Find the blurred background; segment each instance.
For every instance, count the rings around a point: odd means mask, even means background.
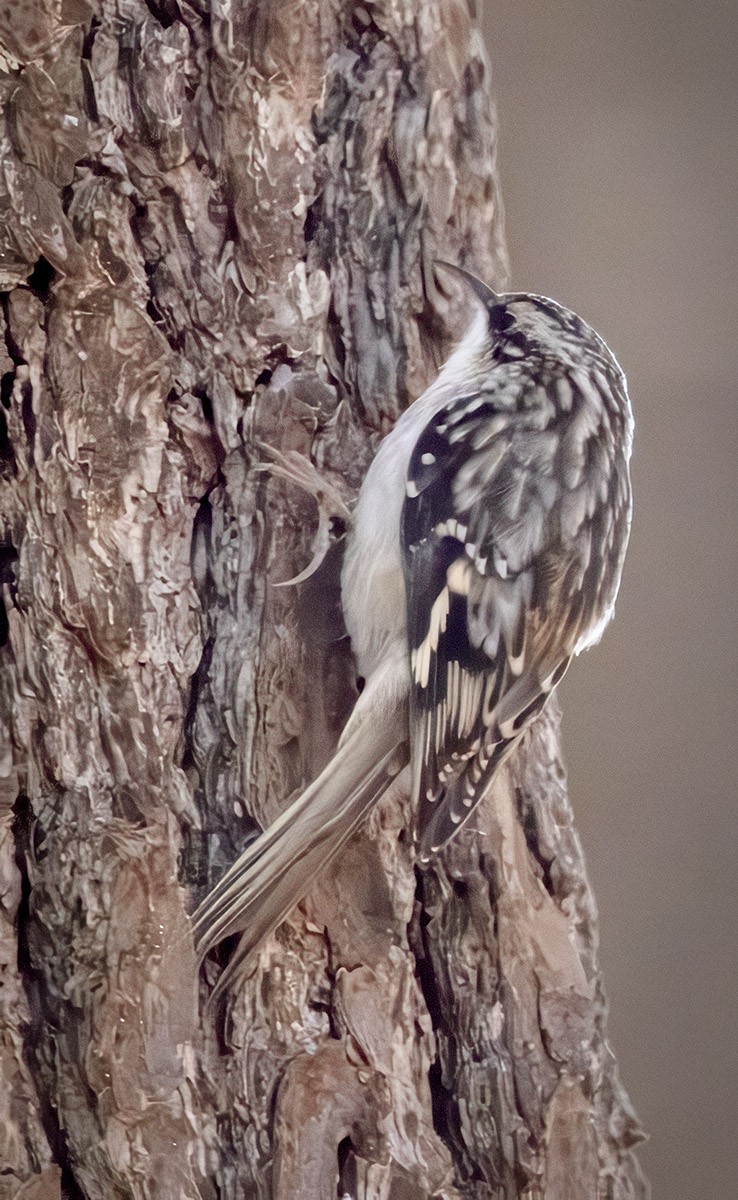
[[[611,0],[606,4],[479,1],[491,59],[500,119],[500,175],[505,203],[513,288],[547,293],[582,313],[606,338],[628,375],[636,419],[634,528],[616,619],[598,648],[575,663],[563,688],[565,746],[571,794],[600,911],[601,955],[611,1007],[610,1032],[624,1082],[651,1137],[640,1155],[657,1200],[695,1200],[735,1194],[738,1175],[736,1013],[738,974],[735,901],[738,777],[736,590],[738,586],[738,97],[738,7],[733,0],[696,6],[683,0]]]

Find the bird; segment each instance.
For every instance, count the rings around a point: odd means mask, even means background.
[[[598,641],[614,610],[631,526],[632,498],[629,468],[633,435],[633,417],[624,373],[603,339],[580,316],[550,298],[526,292],[497,293],[463,268],[440,262],[436,265],[462,282],[474,300],[474,313],[466,332],[428,389],[404,411],[379,447],[360,488],[347,541],[341,577],[342,608],[359,676],[365,681],[334,756],[320,774],[239,857],[193,914],[196,947],[201,959],[224,937],[240,931],[241,938],[217,985],[218,994],[247,975],[257,949],[336,856],[409,758],[415,817],[414,852],[418,867],[425,868],[470,818],[503,763],[548,701],[574,656]]]

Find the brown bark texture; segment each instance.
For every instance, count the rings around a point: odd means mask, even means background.
[[[198,974],[187,913],[251,837],[328,759],[355,695],[350,649],[341,634],[336,585],[340,499],[350,503],[380,437],[431,378],[463,317],[438,290],[430,265],[436,256],[464,262],[493,283],[505,282],[489,75],[479,35],[463,0],[5,0],[0,6],[0,283],[2,298],[0,441],[0,1164],[0,1200],[145,1200],[512,1198],[631,1200],[646,1193],[631,1147],[640,1135],[605,1038],[605,1002],[596,964],[595,912],[565,791],[554,707],[538,723],[478,815],[432,870],[416,874],[410,849],[408,800],[397,785],[333,867],[262,950],[247,986],[216,1012],[205,1005],[228,946]],[[277,588],[332,542],[325,564],[308,584]]]

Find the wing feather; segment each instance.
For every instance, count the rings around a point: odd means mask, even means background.
[[[515,364],[501,364],[490,372],[489,388],[450,401],[431,419],[416,444],[410,463],[402,529],[412,681],[411,720],[414,788],[418,803],[417,834],[419,857],[427,861],[467,820],[497,768],[541,709],[566,668],[582,636],[597,620],[602,594],[602,564],[592,560],[592,538],[608,535],[600,524],[612,510],[598,495],[607,472],[600,445],[612,435],[602,413],[588,410],[576,377],[553,373],[548,384]],[[608,502],[624,491],[621,478],[608,479]],[[516,388],[503,376],[514,369]]]

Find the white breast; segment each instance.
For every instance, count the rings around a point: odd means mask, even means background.
[[[475,376],[483,370],[484,349],[488,343],[486,315],[480,311],[463,340],[445,364],[436,380],[401,416],[382,444],[368,471],[360,491],[348,540],[342,576],[342,600],[344,615],[359,673],[367,679],[389,658],[405,661],[408,657],[406,634],[406,602],[400,542],[401,515],[410,460],[415,443],[434,413],[454,396],[466,394],[475,386]]]

